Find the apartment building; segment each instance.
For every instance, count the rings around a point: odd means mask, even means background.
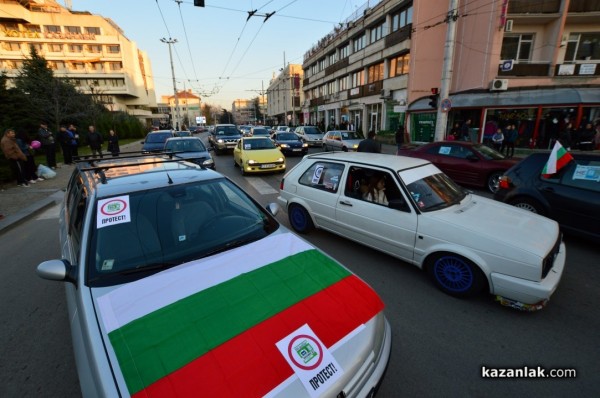
[[[235,121],[235,123],[249,125],[266,124],[267,100],[266,95],[261,95],[254,99],[235,99],[232,103],[231,107],[232,111],[232,115]]]
[[[148,123],[152,117],[152,108],[156,108],[156,99],[151,64],[146,53],[138,49],[135,43],[126,38],[122,30],[112,20],[84,11],[72,11],[51,0],[0,0],[0,71],[5,72],[10,79],[16,77],[24,59],[30,56],[30,46],[34,47],[39,55],[43,56],[58,77],[66,77],[73,81],[81,92],[96,96],[111,111],[124,111]]]
[[[600,2],[581,0],[511,0],[491,1],[481,0],[457,1],[458,8],[449,15],[449,1],[399,0],[368,1],[352,16],[307,52],[303,63],[305,99],[303,111],[311,123],[337,124],[349,121],[362,130],[394,130],[399,123],[405,125],[413,141],[425,142],[433,140],[439,109],[429,106],[431,90],[440,87],[449,34],[448,22],[453,21],[453,54],[445,74],[450,78],[448,98],[439,98],[438,107],[443,102],[447,118],[446,130],[471,118],[473,141],[481,141],[496,128],[514,123],[519,132],[518,147],[547,148],[569,121],[575,126],[600,118],[600,18]]]
[[[177,91],[177,98],[173,95],[165,95],[161,96],[161,102],[159,105],[158,109],[166,110],[166,116],[168,119],[170,114],[170,121],[163,118],[159,119],[161,124],[172,124],[175,129],[179,130],[184,126],[188,127],[197,125],[196,121],[198,117],[202,116],[201,107],[201,97],[193,93],[191,89],[187,89],[182,91]]]
[[[280,72],[277,76],[273,76],[266,91],[267,99],[267,113],[270,125],[290,125],[295,126],[300,124],[304,124],[304,115],[302,112],[302,105],[305,95],[302,84],[304,77],[304,72],[301,65],[297,64],[287,64]]]

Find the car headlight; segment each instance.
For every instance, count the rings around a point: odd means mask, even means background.
[[[221,138],[217,140],[218,143],[222,143],[225,141]]]
[[[209,159],[205,159],[202,163],[203,165],[208,166],[209,166],[214,164],[214,160],[211,158],[207,158]]]
[[[308,144],[307,143],[303,143],[302,146],[304,148],[308,147]]]
[[[258,163],[254,160],[251,159],[247,161],[248,166],[249,165],[252,165]]]
[[[287,144],[280,144],[280,147],[283,148],[287,148],[290,146]]]
[[[281,157],[277,159],[276,162],[277,163],[282,163],[284,162],[284,158]]]
[[[353,147],[353,148],[357,148],[358,146],[358,144],[354,144]]]

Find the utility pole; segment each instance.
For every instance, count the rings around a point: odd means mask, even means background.
[[[177,91],[176,84],[174,68],[172,54],[171,45],[177,43],[177,39],[173,39],[169,38],[170,39],[161,38],[160,41],[169,45],[169,52],[170,60],[172,75],[173,85],[175,100],[175,114],[173,120],[175,123],[175,130],[179,130],[180,115],[179,110],[179,104]]]
[[[452,79],[454,56],[454,52],[456,33],[456,21],[458,17],[458,6],[459,0],[451,0],[446,20],[447,24],[447,35],[445,44],[444,59],[439,96],[440,100],[437,104],[437,117],[434,141],[440,141],[445,139],[448,116],[448,110],[444,111],[441,106],[441,101],[448,98],[450,90]]]
[[[287,117],[288,107],[288,101],[287,103],[288,92],[286,82],[286,77],[287,69],[286,71],[285,51],[283,54],[283,59],[284,63],[283,68],[283,78],[284,96],[285,112],[284,119],[284,123],[287,127],[288,123]]]

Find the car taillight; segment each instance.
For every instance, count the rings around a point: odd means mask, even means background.
[[[280,184],[280,190],[283,190],[284,188],[284,178],[282,178]]]
[[[510,187],[511,182],[509,177],[504,175],[505,176],[501,176],[499,182],[499,188],[502,189],[509,189]]]

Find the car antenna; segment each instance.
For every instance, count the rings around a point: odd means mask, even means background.
[[[173,184],[173,181],[168,173],[167,174],[168,180],[168,184]]]

